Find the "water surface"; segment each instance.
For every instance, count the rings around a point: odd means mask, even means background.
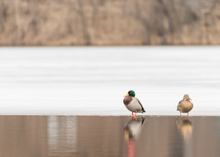
[[[220,117],[195,117],[183,118],[172,116],[151,117],[149,116],[143,117],[133,120],[129,117],[123,116],[114,117],[108,116],[100,117],[102,116],[0,116],[0,156],[5,157],[62,157],[140,157],[144,156],[159,157],[218,157],[220,154],[220,137],[219,133],[220,127]]]

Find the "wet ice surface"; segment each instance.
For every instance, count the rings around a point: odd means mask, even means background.
[[[98,116],[33,116],[0,116],[0,156],[15,157],[28,157],[32,156],[43,157],[97,157],[105,157],[109,156],[114,157],[139,157],[143,156],[160,157],[217,157],[220,155],[220,137],[219,133],[220,127],[220,117],[196,117],[182,118],[174,116],[148,117],[140,117],[135,120],[131,120],[131,118],[126,116],[113,117],[109,116],[102,117]]]
[[[1,49],[0,58],[0,114],[47,114],[102,115],[123,115],[130,114],[124,106],[122,100],[124,95],[127,90],[132,89],[136,91],[137,96],[143,104],[148,114],[153,115],[169,114],[173,115],[177,114],[176,109],[177,104],[184,94],[189,94],[193,101],[194,107],[191,115],[220,115],[220,109],[219,105],[220,101],[219,92],[220,94],[220,55],[217,50],[202,48],[166,48],[165,47],[160,49],[156,48],[83,48],[67,49],[63,48],[21,49]]]

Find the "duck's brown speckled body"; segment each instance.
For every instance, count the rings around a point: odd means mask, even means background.
[[[179,114],[183,113],[187,113],[187,114],[191,111],[193,107],[193,102],[192,104],[191,100],[188,95],[184,95],[183,99],[180,101],[177,107],[177,110],[181,113]]]

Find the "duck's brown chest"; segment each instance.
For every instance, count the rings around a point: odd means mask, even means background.
[[[125,96],[124,100],[123,98],[123,102],[126,106],[127,105],[132,101],[132,97],[130,96]]]

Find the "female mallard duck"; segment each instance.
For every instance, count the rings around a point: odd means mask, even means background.
[[[181,112],[180,113],[180,117],[181,115],[181,113],[187,113],[188,116],[190,114],[188,113],[192,110],[193,106],[193,105],[189,96],[190,95],[185,94],[187,95],[184,95],[183,99],[180,101],[177,107],[177,111]]]
[[[136,98],[135,97],[135,92],[132,90],[128,91],[128,92],[124,98],[124,100],[123,101],[128,110],[130,110],[132,113],[132,118],[136,118],[136,113],[141,113],[145,112],[145,111],[140,101]]]

